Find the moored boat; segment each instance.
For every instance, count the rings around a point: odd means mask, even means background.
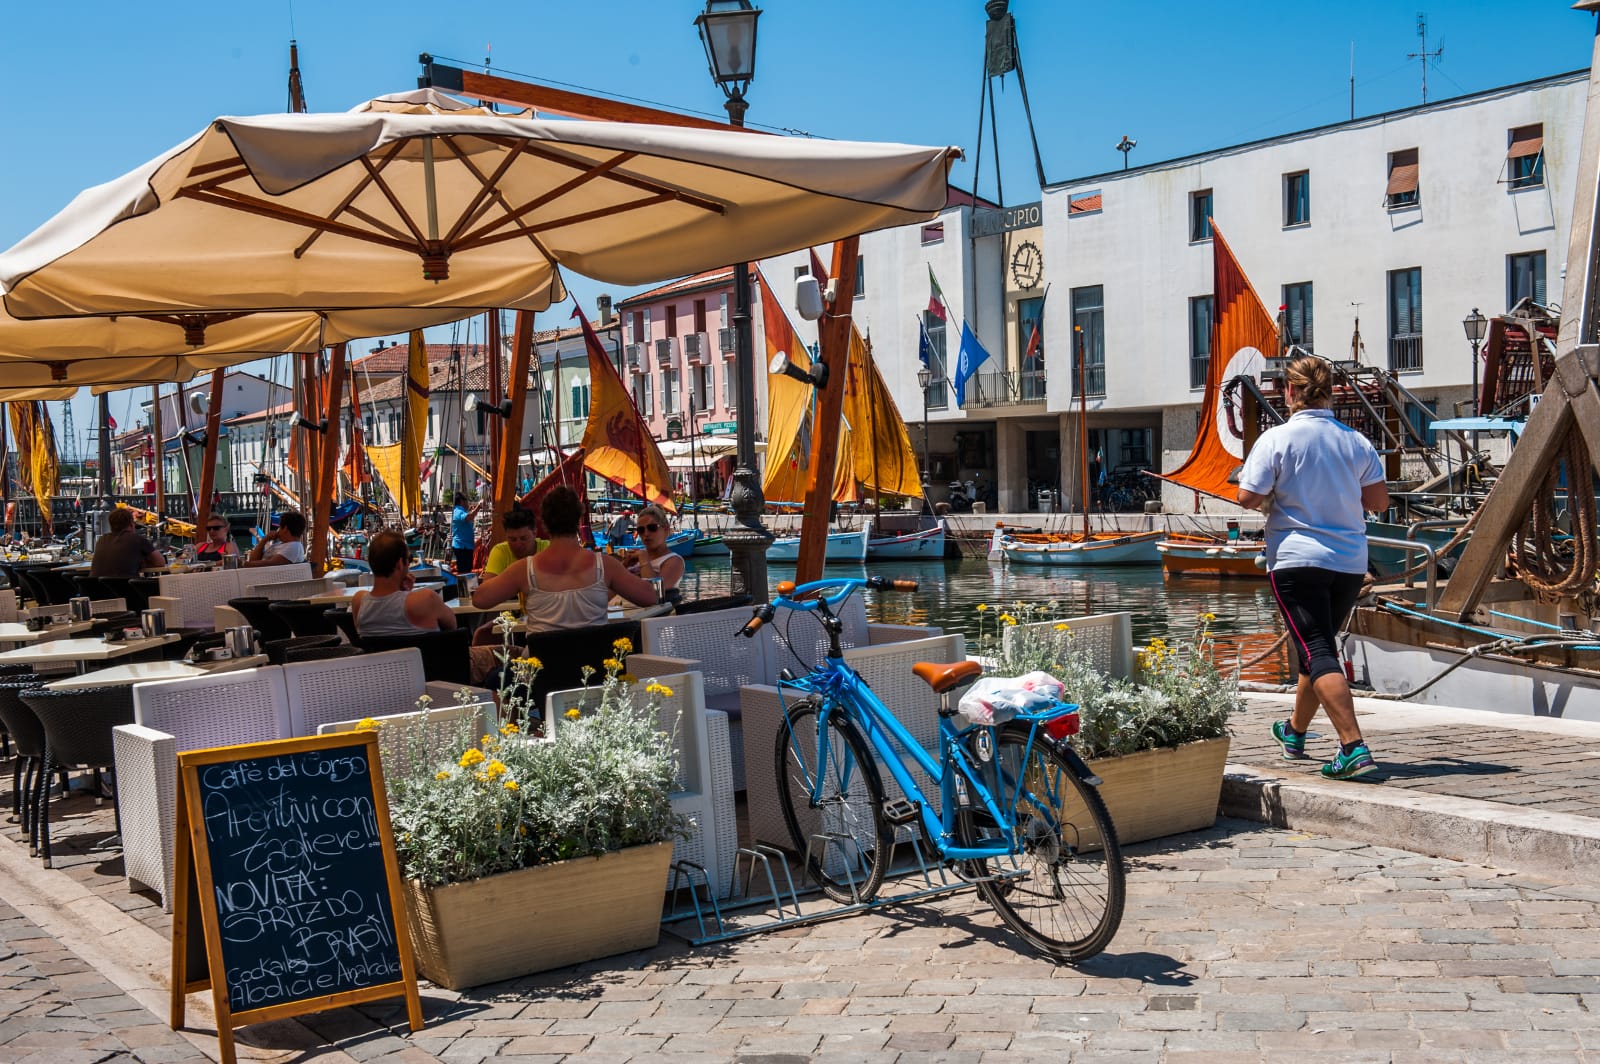
[[[1156,546],[1166,576],[1222,577],[1266,579],[1265,546],[1262,540],[1232,539],[1183,533],[1173,533],[1160,540]]]
[[[854,531],[828,533],[824,562],[865,562],[867,555],[868,532],[865,528]],[[776,538],[767,549],[768,562],[797,562],[799,553],[800,536]]]
[[[726,557],[731,553],[722,536],[718,535],[702,535],[694,541],[692,553],[693,557]]]
[[[867,557],[869,561],[879,560],[913,558],[940,558],[944,557],[946,530],[942,521],[932,527],[909,532],[869,537],[867,547]]]
[[[1007,537],[1001,538],[1000,549],[1007,562],[1059,566],[1083,567],[1105,565],[1128,566],[1158,566],[1162,559],[1155,547],[1163,534],[1159,529],[1146,532],[1122,533],[1093,533],[1086,537],[1076,534],[1056,539]]]

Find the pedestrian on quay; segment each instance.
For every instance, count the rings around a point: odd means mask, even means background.
[[[456,574],[463,574],[473,571],[476,537],[474,520],[482,504],[481,500],[473,502],[470,506],[466,505],[464,497],[458,494],[454,502],[451,523],[451,546],[455,561]]]
[[[1289,364],[1284,383],[1292,417],[1261,435],[1239,473],[1238,503],[1251,509],[1266,506],[1266,555],[1270,583],[1299,661],[1299,678],[1291,718],[1275,722],[1272,730],[1286,760],[1306,759],[1306,733],[1320,703],[1338,735],[1340,750],[1320,771],[1328,779],[1350,779],[1370,773],[1377,767],[1361,733],[1347,679],[1337,652],[1337,636],[1353,609],[1367,571],[1366,512],[1386,510],[1390,503],[1382,465],[1372,444],[1362,434],[1338,421],[1331,411],[1332,379],[1330,363],[1316,356],[1301,356]]]

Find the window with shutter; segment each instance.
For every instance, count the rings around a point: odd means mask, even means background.
[[[1308,352],[1314,351],[1312,286],[1311,282],[1283,285],[1283,301],[1286,315],[1287,335],[1283,338],[1285,342],[1298,345]]]
[[[1527,297],[1540,306],[1546,306],[1546,251],[1508,255],[1508,307],[1515,307],[1519,301]]]
[[[1390,209],[1416,205],[1419,201],[1419,160],[1417,147],[1389,153],[1388,183],[1386,188],[1385,205]]]
[[[1212,295],[1189,298],[1190,349],[1190,389],[1200,389],[1205,387],[1209,379],[1214,300]]]
[[[1388,274],[1390,327],[1389,332],[1391,369],[1398,371],[1418,371],[1422,370],[1422,316],[1420,267],[1392,271]]]
[[[1508,148],[1506,166],[1506,182],[1512,190],[1543,187],[1543,141],[1542,122],[1508,130]]]

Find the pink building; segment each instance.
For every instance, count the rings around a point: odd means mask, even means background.
[[[620,301],[617,306],[624,330],[624,375],[640,412],[658,441],[682,438],[695,431],[732,434],[736,402],[733,331],[731,326],[732,268],[726,267],[684,278]]]

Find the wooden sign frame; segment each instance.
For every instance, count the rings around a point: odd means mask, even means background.
[[[234,1029],[245,1025],[403,995],[412,1032],[420,1031],[424,1025],[403,895],[375,733],[361,731],[192,751],[178,754],[179,763],[173,917],[170,1027],[183,1028],[187,994],[211,989],[222,1063],[235,1064]],[[199,784],[199,770],[207,766],[341,748],[365,749],[372,792],[372,804],[382,853],[401,975],[400,980],[331,994],[311,996],[259,1008],[236,1011],[230,1005],[216,897]],[[191,980],[188,953],[193,922],[192,903],[198,908],[208,972]]]

